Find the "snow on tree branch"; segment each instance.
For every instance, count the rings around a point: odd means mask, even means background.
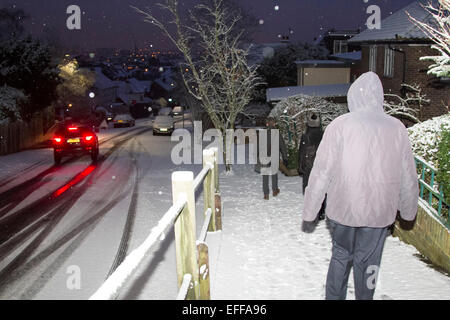
[[[430,56],[422,57],[421,60],[429,60],[435,62],[429,68],[428,73],[440,77],[450,77],[450,0],[438,0],[439,5],[436,7],[430,2],[426,5],[422,7],[431,14],[432,20],[430,23],[420,21],[413,17],[407,12],[408,15],[415,25],[416,25],[436,44],[431,47],[437,50],[441,54],[438,56]]]
[[[422,90],[419,85],[401,84],[402,88],[407,91],[406,96],[402,97],[398,95],[392,94],[385,94],[384,109],[387,114],[393,116],[403,117],[408,119],[415,123],[420,123],[424,106],[430,103],[430,99],[426,99],[426,95],[422,94]]]
[[[306,118],[309,112],[315,112],[320,114],[323,130],[336,118],[348,112],[346,105],[333,103],[322,98],[314,96],[302,95],[298,95],[281,100],[274,108],[271,112],[269,116],[275,118],[280,130],[288,145],[298,149],[300,138],[306,127]]]

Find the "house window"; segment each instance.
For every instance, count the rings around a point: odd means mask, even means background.
[[[377,60],[377,46],[370,46],[369,61],[369,71],[371,71],[376,72]]]
[[[348,44],[347,40],[334,40],[334,50],[333,54],[347,53],[348,51]]]
[[[394,57],[395,52],[387,46],[385,48],[385,52],[384,71],[384,76],[387,77],[393,77],[394,75]]]

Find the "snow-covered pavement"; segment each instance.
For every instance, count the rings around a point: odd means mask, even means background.
[[[324,299],[326,275],[331,255],[331,240],[326,221],[321,221],[313,233],[305,233],[301,231],[301,217],[303,202],[300,177],[289,177],[279,174],[281,194],[266,201],[262,199],[262,182],[260,177],[251,166],[236,165],[233,175],[221,175],[220,181],[223,204],[223,231],[214,234],[210,233],[207,240],[210,244],[211,263],[211,290],[213,299]],[[450,295],[450,277],[430,268],[425,262],[421,261],[415,248],[402,242],[397,238],[390,236],[386,242],[375,299],[448,299]],[[351,274],[347,299],[354,299],[353,280]]]

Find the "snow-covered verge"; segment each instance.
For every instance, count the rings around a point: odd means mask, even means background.
[[[301,178],[279,175],[280,195],[267,201],[262,199],[262,178],[249,166],[234,166],[234,175],[221,175],[220,180],[223,205],[223,231],[218,233],[208,233],[207,241],[210,247],[211,289],[212,299],[275,299],[324,299],[327,270],[331,255],[331,237],[326,221],[320,221],[314,233],[305,233],[301,231],[303,199],[301,191]],[[415,248],[402,242],[398,239],[390,236],[386,241],[375,299],[446,299],[450,292],[450,278],[431,268],[418,258],[419,253]],[[352,275],[349,282],[348,299],[354,299],[354,289]]]
[[[438,143],[439,145],[442,129],[450,130],[450,113],[445,114],[415,125],[408,129],[412,149],[414,153],[424,159],[435,167],[439,167],[437,161]]]

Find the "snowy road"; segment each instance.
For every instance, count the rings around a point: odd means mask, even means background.
[[[108,129],[99,134],[100,146],[100,158],[97,164],[93,164],[88,156],[65,158],[60,168],[53,166],[52,149],[30,150],[0,158],[0,299],[88,299],[104,280],[120,263],[129,251],[141,243],[166,210],[171,206],[170,176],[172,171],[183,169],[171,164],[170,155],[172,144],[168,136],[153,136],[149,119],[138,122],[136,127],[129,129]],[[174,298],[177,292],[174,255],[171,238],[160,245],[168,247],[156,254],[156,262],[164,261],[161,276],[157,265],[152,265],[152,275],[144,275],[147,286],[141,289],[134,284],[132,288],[126,289],[124,298]],[[160,287],[166,282],[173,285],[163,285],[164,290],[151,289]],[[142,297],[142,292],[153,291]],[[164,262],[166,254],[170,258]]]

